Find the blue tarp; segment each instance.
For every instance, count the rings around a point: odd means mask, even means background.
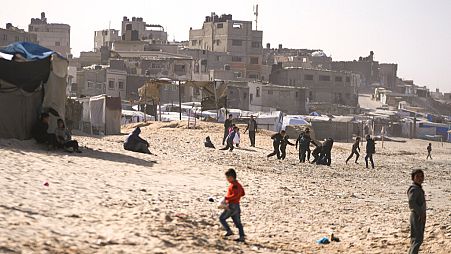
[[[0,52],[12,55],[19,54],[28,60],[35,60],[44,59],[50,56],[55,52],[47,48],[40,46],[40,45],[28,42],[16,42],[18,43],[13,43],[9,45],[5,48],[1,49]]]
[[[312,112],[308,115],[313,116],[321,116],[321,114],[317,112]]]

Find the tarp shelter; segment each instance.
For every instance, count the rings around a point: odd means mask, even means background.
[[[321,140],[328,138],[332,138],[335,140],[349,141],[352,140],[353,129],[353,117],[348,117],[343,116],[339,117],[332,117],[327,120],[323,118],[312,118],[311,121],[312,128],[315,130],[316,139]]]
[[[55,132],[56,124],[56,120],[60,118],[64,119],[65,111],[66,79],[67,73],[68,61],[53,51],[35,44],[26,42],[21,42],[12,44],[0,50],[0,97],[0,138],[6,138],[27,139],[31,137],[31,129],[39,117],[40,113],[45,112],[53,112],[50,116],[50,122],[49,133]]]
[[[121,116],[122,115],[121,98],[119,97],[111,97],[104,95],[100,95],[89,98],[89,116],[91,127],[93,133],[102,133],[106,135],[111,135],[120,134]]]

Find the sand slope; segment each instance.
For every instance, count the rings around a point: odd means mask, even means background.
[[[429,208],[423,253],[451,253],[451,144],[433,143],[433,161],[425,162],[427,142],[415,140],[404,143],[385,143],[385,150],[377,143],[376,170],[365,170],[362,157],[359,165],[344,163],[352,144],[335,143],[332,168],[298,163],[295,147],[288,147],[288,159],[282,162],[264,157],[272,146],[267,131],[257,135],[257,148],[250,148],[247,136],[242,134],[242,148],[231,152],[204,149],[202,141],[209,134],[216,146],[220,147],[222,128],[219,124],[201,123],[198,130],[188,130],[185,123],[154,123],[142,129],[157,156],[144,155],[123,151],[122,142],[125,136],[110,136],[102,138],[83,136],[75,136],[85,148],[83,155],[44,151],[31,141],[0,140],[0,253],[316,253],[406,253],[409,245],[409,230],[406,191],[410,183],[409,176],[412,167],[420,167],[426,170],[425,188]],[[247,194],[242,201],[242,219],[248,240],[248,244],[237,244],[230,240],[223,240],[215,203],[208,202],[208,196],[222,197],[227,187],[223,174],[228,167],[235,167]],[[342,241],[320,246],[314,241],[332,232]]]

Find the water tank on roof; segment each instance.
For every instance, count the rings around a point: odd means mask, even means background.
[[[326,57],[326,54],[322,51],[316,51],[311,54],[313,58],[314,57]]]

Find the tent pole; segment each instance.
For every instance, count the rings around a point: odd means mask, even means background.
[[[158,102],[159,112],[159,121],[161,121],[161,102],[160,98],[158,98]]]
[[[181,83],[179,80],[178,82],[179,98],[179,119],[181,122],[182,118],[182,114],[181,103]]]

